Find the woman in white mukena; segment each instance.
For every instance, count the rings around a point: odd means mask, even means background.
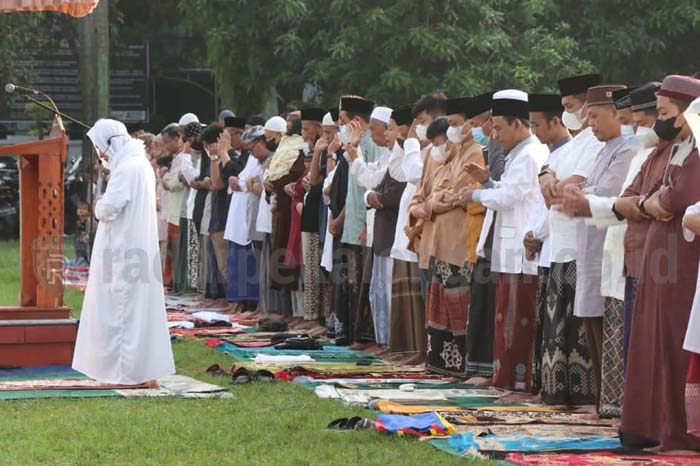
[[[156,202],[155,176],[144,150],[143,142],[130,137],[124,124],[115,120],[101,119],[87,133],[103,162],[110,169],[110,179],[105,194],[96,201],[94,212],[99,222],[92,252],[90,272],[78,333],[73,362],[73,368],[101,382],[114,384],[135,385],[153,381],[174,373],[175,369],[167,324],[159,253]]]

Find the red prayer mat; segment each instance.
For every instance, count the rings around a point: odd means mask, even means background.
[[[79,390],[84,389],[89,390],[102,389],[106,390],[125,389],[144,389],[151,388],[148,384],[134,385],[104,384],[94,380],[56,379],[46,379],[44,380],[1,381],[0,382],[0,391],[48,390]]]
[[[527,455],[519,453],[512,453],[506,456],[506,461],[519,466],[594,466],[608,465],[621,466],[646,466],[650,465],[661,466],[700,466],[700,455],[679,455],[621,454],[606,452],[579,454],[539,454]]]

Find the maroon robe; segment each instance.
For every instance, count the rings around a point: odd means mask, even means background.
[[[624,436],[633,435],[658,442],[666,449],[685,449],[700,450],[700,439],[686,434],[686,415],[684,403],[685,379],[690,355],[682,348],[697,281],[698,262],[700,258],[700,240],[685,242],[682,232],[682,218],[687,207],[700,201],[700,158],[697,149],[693,149],[681,166],[670,164],[662,184],[671,189],[660,196],[660,205],[674,216],[670,222],[652,221],[645,239],[639,285],[633,315],[631,337],[627,365],[621,430]],[[672,157],[676,153],[677,147],[673,148]]]

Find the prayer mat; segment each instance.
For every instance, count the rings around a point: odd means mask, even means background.
[[[663,455],[641,454],[624,454],[608,452],[573,454],[535,454],[527,455],[520,453],[512,453],[506,456],[506,461],[519,466],[606,466],[646,466],[650,465],[659,466],[700,466],[700,456],[694,455]]]
[[[38,380],[28,380],[0,381],[0,392],[7,391],[47,390],[86,390],[84,389],[94,390],[140,389],[148,387],[147,383],[135,386],[102,383],[95,380],[87,379],[82,380],[76,379],[40,379]]]
[[[455,432],[455,428],[450,423],[437,413],[431,412],[411,416],[386,414],[378,415],[375,420],[375,428],[381,432],[421,437],[428,436],[447,436]]]
[[[584,435],[556,436],[552,434],[542,435],[530,435],[521,433],[507,434],[500,435],[487,432],[479,435],[471,433],[457,434],[447,439],[448,452],[455,454],[462,455],[469,451],[486,452],[527,452],[608,450],[621,447],[619,439],[595,435]],[[429,442],[434,445],[435,439]]]
[[[580,426],[594,426],[616,428],[615,424],[612,420],[606,419],[601,419],[594,414],[564,413],[533,413],[515,414],[499,412],[484,412],[490,407],[478,407],[463,414],[453,413],[449,418],[451,422],[457,425],[485,424],[490,425],[516,425],[539,424]]]
[[[197,337],[220,336],[234,335],[238,334],[245,333],[245,330],[239,327],[228,327],[214,328],[208,327],[210,328],[203,328],[183,329],[171,328],[170,331],[171,335],[183,337]]]

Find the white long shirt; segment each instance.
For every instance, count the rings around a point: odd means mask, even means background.
[[[549,153],[549,149],[534,136],[530,136],[514,147],[508,154],[504,171],[500,181],[492,181],[491,188],[474,191],[473,200],[482,204],[488,209],[485,217],[476,251],[480,257],[485,257],[484,248],[489,231],[493,223],[494,211],[498,212],[494,229],[492,260],[491,270],[500,273],[537,275],[537,262],[527,260],[523,244],[523,239],[526,233],[527,224],[535,206],[536,196],[539,186],[537,177]]]

